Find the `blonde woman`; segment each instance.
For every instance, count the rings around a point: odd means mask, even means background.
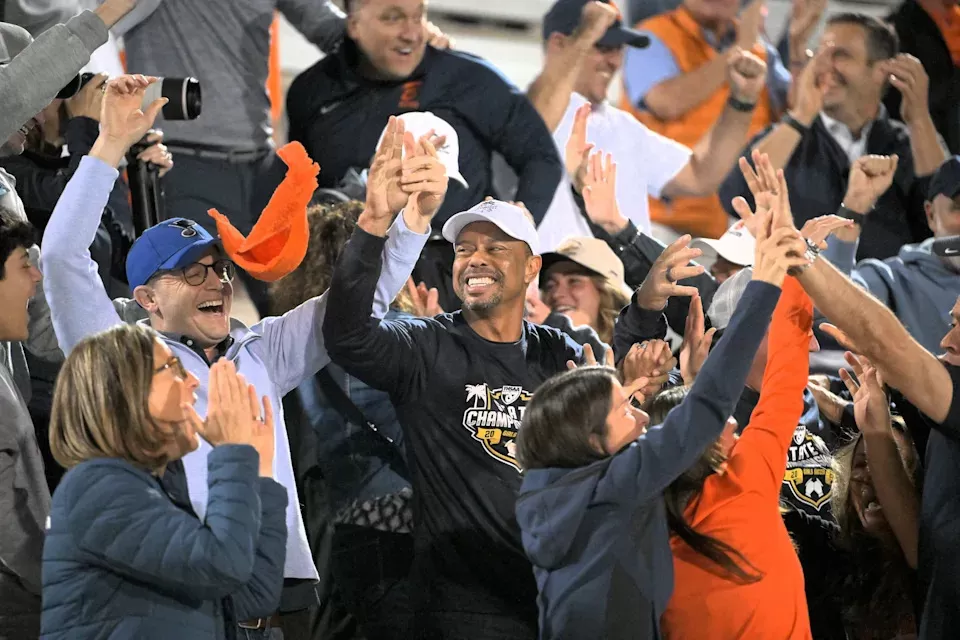
[[[284,576],[287,492],[271,478],[274,445],[273,416],[268,398],[263,398],[263,412],[255,393],[229,360],[221,359],[210,368],[209,409],[204,423],[193,409],[199,380],[187,371],[153,330],[140,325],[120,325],[82,340],[70,353],[59,375],[54,395],[50,432],[52,454],[68,471],[54,494],[42,568],[43,586],[42,637],[51,639],[120,638],[156,639],[235,638],[236,621],[265,616],[277,608]],[[209,458],[209,503],[204,522],[196,517],[186,496],[167,492],[164,482],[165,471],[175,472],[173,463],[197,447],[200,434],[215,447]]]

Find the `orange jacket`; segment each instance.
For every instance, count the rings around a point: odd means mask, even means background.
[[[787,278],[770,327],[767,365],[762,384],[760,400],[728,460],[726,472],[708,477],[701,494],[692,500],[685,513],[688,522],[701,533],[725,542],[743,554],[765,577],[753,584],[741,584],[730,579],[714,564],[675,536],[671,536],[675,576],[674,592],[661,621],[664,637],[670,640],[716,640],[747,639],[808,640],[812,638],[805,595],[803,571],[780,513],[779,500],[789,446],[803,408],[802,393],[807,383],[812,312],[812,302],[794,278]]]
[[[720,54],[704,39],[701,28],[687,9],[682,6],[676,10],[653,17],[639,24],[638,28],[650,32],[662,41],[673,55],[682,74],[694,71]],[[649,206],[651,220],[697,237],[719,238],[728,228],[728,218],[716,195],[702,198],[676,198],[668,204],[651,196]],[[626,90],[621,99],[621,108],[632,113],[650,129],[692,148],[707,134],[720,117],[729,96],[729,87],[725,84],[706,100],[675,120],[664,121],[630,103]],[[768,92],[765,88],[756,107],[747,140],[770,124],[773,114]],[[766,50],[758,45],[753,52],[766,62]]]

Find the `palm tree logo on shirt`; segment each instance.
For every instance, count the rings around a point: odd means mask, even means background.
[[[527,402],[531,399],[532,394],[518,385],[506,385],[492,390],[487,383],[465,385],[466,403],[462,423],[473,439],[481,444],[487,455],[520,471],[520,467],[516,459],[516,448],[515,439],[518,433]]]
[[[487,388],[486,384],[478,384],[476,385],[466,385],[467,399],[468,404],[472,399],[474,402],[473,409],[486,409],[488,402]]]

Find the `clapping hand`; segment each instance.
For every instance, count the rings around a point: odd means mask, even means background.
[[[232,444],[245,444],[253,446],[260,455],[260,476],[271,477],[275,443],[274,421],[271,403],[267,395],[262,398],[262,409],[255,390],[237,370],[233,362],[224,358],[211,365],[208,388],[209,394],[206,419],[201,419],[192,404],[188,403],[181,406],[186,416],[198,433],[213,446]]]
[[[403,137],[404,157],[401,164],[400,188],[407,197],[404,213],[404,220],[410,229],[419,232],[423,232],[429,229],[431,221],[442,204],[448,188],[448,179],[446,167],[439,159],[436,149],[431,141],[432,135],[428,134],[416,141],[408,131]]]
[[[669,374],[677,365],[677,361],[671,351],[669,344],[662,340],[652,340],[633,345],[622,362],[622,381],[623,385],[629,385],[638,379],[644,378],[649,381],[641,390],[644,396],[648,398],[656,394],[669,379]]]
[[[364,230],[375,235],[385,236],[394,216],[403,208],[409,197],[400,186],[405,130],[404,122],[395,116],[391,116],[368,173],[365,209],[357,222]]]
[[[928,100],[929,90],[929,77],[919,59],[912,55],[906,53],[902,53],[892,58],[880,63],[884,71],[890,75],[890,82],[902,95],[901,113],[903,121],[910,126],[925,118],[929,118]]]
[[[439,291],[435,288],[428,288],[424,282],[415,285],[411,276],[407,281],[407,290],[412,300],[414,307],[414,314],[420,317],[433,317],[445,313],[439,303]]]

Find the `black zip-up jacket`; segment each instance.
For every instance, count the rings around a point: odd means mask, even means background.
[[[347,38],[337,50],[298,76],[290,87],[287,98],[290,140],[301,142],[313,160],[321,165],[320,187],[335,187],[350,168],[367,168],[389,116],[415,111],[429,111],[450,123],[459,136],[459,169],[470,188],[451,180],[445,201],[433,223],[437,231],[451,215],[467,209],[493,193],[491,163],[492,152],[499,152],[518,176],[518,188],[515,199],[523,202],[539,224],[553,198],[563,170],[556,146],[544,122],[525,95],[484,59],[461,52],[427,48],[422,62],[410,77],[397,81],[369,80],[357,71],[361,54],[353,41]]]
[[[960,68],[954,64],[947,45],[938,27],[928,13],[913,0],[907,0],[887,18],[900,38],[900,51],[917,56],[929,77],[929,111],[937,130],[945,140],[952,155],[960,152]],[[884,98],[884,103],[892,117],[899,119],[902,97],[899,91],[890,90]]]

